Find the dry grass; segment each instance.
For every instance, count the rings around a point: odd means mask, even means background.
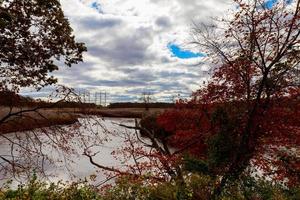
[[[61,109],[47,109],[39,110],[39,112],[32,112],[24,114],[21,116],[13,117],[8,120],[0,125],[0,133],[6,133],[31,130],[37,128],[48,127],[56,125],[65,125],[72,124],[78,121],[78,117],[85,115],[95,115],[103,117],[129,118],[141,118],[143,115],[151,113],[162,112],[167,109],[159,108],[153,108],[148,111],[142,108],[120,108],[110,109],[106,108],[98,109],[91,109],[65,108]],[[9,113],[9,108],[5,107],[0,107],[0,119],[4,116]],[[21,108],[14,108],[12,112],[19,111]],[[22,108],[23,110],[27,108]]]
[[[11,117],[6,121],[0,124],[0,133],[6,133],[31,130],[37,128],[48,127],[56,125],[63,125],[72,124],[78,121],[78,115],[76,115],[72,113],[68,113],[57,110],[40,110],[37,112],[33,112],[25,113],[21,115],[13,117]],[[9,113],[9,109],[7,108],[2,107],[0,110],[0,119]],[[15,112],[21,110],[18,108],[14,108],[12,112]],[[23,110],[26,108],[22,108]]]

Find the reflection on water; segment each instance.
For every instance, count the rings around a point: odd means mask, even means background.
[[[125,163],[112,155],[112,152],[117,151],[124,143],[126,134],[134,134],[134,130],[123,128],[117,124],[124,124],[130,126],[135,126],[135,120],[121,118],[117,119],[107,118],[103,119],[97,118],[85,118],[79,120],[79,123],[74,125],[43,129],[27,132],[7,134],[4,136],[0,137],[0,149],[2,160],[0,158],[1,170],[0,175],[2,184],[9,179],[13,179],[15,184],[24,181],[31,176],[34,171],[38,173],[39,177],[46,177],[51,181],[56,181],[60,180],[69,181],[78,181],[90,177],[90,175],[98,175],[94,183],[97,184],[106,178],[102,172],[97,170],[89,161],[87,157],[83,155],[84,149],[88,148],[91,152],[96,153],[94,160],[106,166],[121,168]],[[6,161],[12,161],[16,164],[11,165]],[[19,173],[11,173],[14,171]]]

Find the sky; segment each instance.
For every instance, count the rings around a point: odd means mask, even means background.
[[[209,67],[205,63],[206,56],[205,52],[199,52],[197,48],[191,44],[192,40],[191,31],[194,23],[209,23],[211,17],[224,16],[232,4],[232,0],[61,0],[62,7],[66,16],[69,20],[77,41],[85,43],[89,51],[84,54],[84,63],[72,66],[72,68],[62,67],[54,75],[59,78],[59,83],[74,88],[79,91],[88,91],[92,92],[107,91],[111,102],[124,101],[137,101],[142,92],[151,92],[156,101],[171,101],[174,96],[188,97],[194,91],[207,79]],[[46,94],[52,88],[46,88],[39,93],[31,93],[32,96],[40,97]]]

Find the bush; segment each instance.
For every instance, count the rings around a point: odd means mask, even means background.
[[[105,191],[105,194],[100,197],[104,200],[206,200],[210,199],[210,194],[212,193],[214,184],[214,179],[207,175],[192,173],[185,175],[185,187],[175,181],[164,182],[153,184],[147,184],[129,179],[124,177],[118,180],[116,185]],[[270,182],[259,180],[249,177],[245,177],[232,184],[227,186],[219,198],[219,200],[247,200],[245,199],[254,200],[295,200],[300,199],[300,187],[287,189],[280,185],[275,185]]]
[[[13,190],[8,188],[0,190],[0,200],[8,199],[11,200],[69,200],[102,200],[95,189],[89,185],[76,183],[72,183],[71,185],[67,185],[60,182],[56,184],[52,183],[50,185],[43,182],[37,180],[36,175],[25,185],[19,185],[17,189]]]
[[[150,114],[143,116],[141,120],[140,121],[140,125],[142,128],[142,130],[140,132],[142,136],[146,136],[149,134],[145,133],[145,131],[149,131],[152,135],[153,133],[155,138],[161,140],[159,141],[164,141],[172,134],[168,132],[160,126],[158,125],[157,120],[157,115],[158,117],[159,113],[152,113],[154,114]]]
[[[183,185],[174,180],[172,181],[157,183],[147,183],[142,180],[134,180],[127,177],[122,177],[117,180],[114,186],[107,187],[100,192],[93,187],[84,183],[64,184],[60,182],[56,184],[52,183],[50,185],[40,181],[35,177],[25,185],[20,185],[17,189],[13,190],[8,187],[0,189],[0,200],[8,199],[11,200],[93,200],[208,200],[214,188],[214,179],[207,175],[193,173],[185,174],[185,184]],[[219,200],[296,200],[300,199],[300,187],[290,188],[286,188],[280,185],[275,185],[270,182],[255,179],[249,176],[241,178],[241,179],[227,186],[219,198]]]

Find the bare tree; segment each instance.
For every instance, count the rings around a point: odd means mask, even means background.
[[[145,110],[148,111],[149,109],[149,104],[154,100],[153,95],[151,92],[143,92],[141,95],[140,101],[141,100],[145,107]]]

